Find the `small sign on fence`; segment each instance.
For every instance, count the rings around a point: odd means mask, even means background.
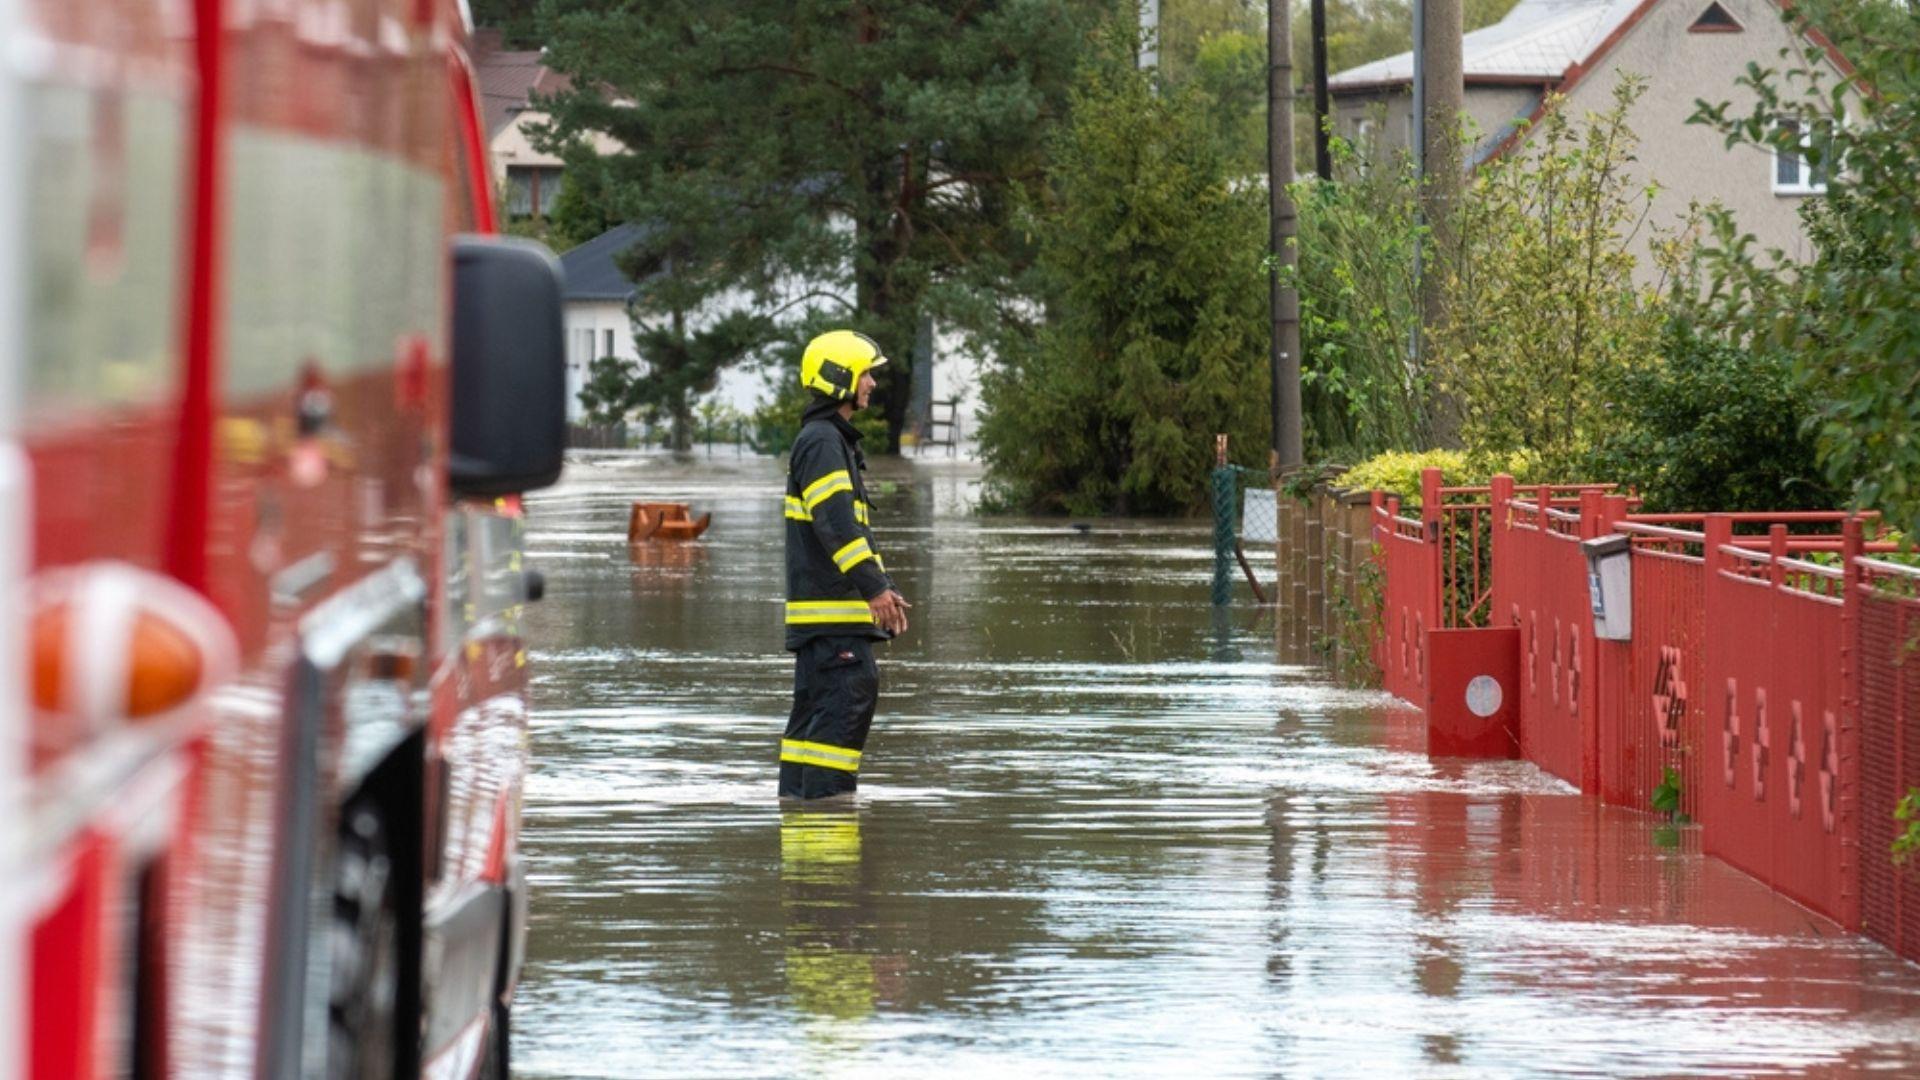
[[[1240,538],[1243,544],[1260,543],[1274,544],[1278,538],[1278,508],[1276,494],[1273,490],[1254,487],[1249,487],[1242,490],[1242,517],[1240,529]]]

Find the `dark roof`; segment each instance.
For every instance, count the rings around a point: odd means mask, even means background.
[[[475,38],[474,70],[481,97],[481,109],[489,138],[499,133],[520,112],[529,109],[532,95],[557,93],[570,87],[570,78],[547,68],[542,62],[543,50],[505,50],[498,47],[498,35]]]
[[[564,299],[568,301],[609,301],[628,302],[637,290],[618,265],[616,261],[649,231],[637,224],[621,224],[559,255],[566,279]]]

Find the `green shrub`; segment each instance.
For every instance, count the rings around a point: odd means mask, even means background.
[[[1792,5],[1788,17],[1799,27],[1813,25],[1830,32],[1854,66],[1840,75],[1813,40],[1783,54],[1778,66],[1753,65],[1736,81],[1741,102],[1700,103],[1693,119],[1719,130],[1729,144],[1798,152],[1830,173],[1825,195],[1800,208],[1813,257],[1803,261],[1778,250],[1765,250],[1725,211],[1712,216],[1714,240],[1706,247],[1714,305],[1740,340],[1788,353],[1816,415],[1814,438],[1826,475],[1859,506],[1883,511],[1892,525],[1920,534],[1920,363],[1920,209],[1913,178],[1920,173],[1920,68],[1912,45],[1916,14],[1909,5],[1812,0]],[[1802,133],[1821,134],[1803,150]]]
[[[1493,452],[1532,451],[1556,477],[1575,472],[1599,435],[1611,426],[1600,387],[1610,374],[1645,364],[1655,357],[1666,307],[1658,290],[1636,281],[1639,248],[1654,188],[1635,176],[1635,137],[1626,122],[1646,83],[1638,77],[1621,76],[1609,110],[1575,121],[1557,96],[1521,148],[1479,166],[1451,226],[1460,240],[1457,253],[1439,252],[1433,272],[1445,276],[1448,318],[1429,337],[1429,359],[1441,388],[1459,410],[1460,436],[1468,448]],[[1655,236],[1652,248],[1663,267],[1671,266],[1678,244],[1672,237]]]
[[[1404,507],[1418,507],[1421,503],[1421,473],[1428,468],[1441,468],[1444,483],[1449,486],[1485,485],[1496,474],[1505,472],[1521,482],[1527,481],[1538,469],[1537,460],[1523,451],[1501,457],[1476,455],[1454,450],[1430,450],[1424,452],[1390,451],[1375,456],[1343,473],[1333,482],[1342,487],[1361,490],[1378,490],[1401,497]]]
[[[1811,423],[1816,408],[1794,378],[1791,358],[1782,352],[1742,348],[1699,329],[1693,312],[1684,310],[1669,319],[1662,338],[1662,355],[1651,364],[1614,373],[1605,387],[1613,419],[1588,459],[1587,475],[1639,489],[1648,511],[1738,511],[1832,509],[1844,505],[1847,492],[1830,482],[1820,468]]]
[[[1293,279],[1300,293],[1302,353],[1302,401],[1309,455],[1355,460],[1393,447],[1428,445],[1431,386],[1408,352],[1419,314],[1415,251],[1422,231],[1418,218],[1418,179],[1408,154],[1374,155],[1382,160],[1365,161],[1359,155],[1373,151],[1336,138],[1330,142],[1341,173],[1340,181],[1305,180],[1291,186],[1298,212],[1298,267]]]

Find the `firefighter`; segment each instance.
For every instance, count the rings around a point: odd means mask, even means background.
[[[793,706],[781,746],[779,792],[782,798],[815,799],[852,794],[877,701],[878,677],[872,644],[906,632],[908,603],[895,588],[873,543],[859,434],[850,421],[855,410],[866,407],[876,383],[872,371],[887,362],[878,345],[864,334],[838,329],[812,339],[802,358],[800,379],[810,398],[790,459],[785,500],[787,599],[785,607],[786,645],[796,659]]]

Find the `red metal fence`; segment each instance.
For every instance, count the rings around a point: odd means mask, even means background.
[[[1427,678],[1427,630],[1439,626],[1440,568],[1436,533],[1430,533],[1424,521],[1401,516],[1399,498],[1374,495],[1374,541],[1383,576],[1382,627],[1375,658],[1383,677],[1383,688],[1408,701],[1423,702]]]
[[[1864,538],[1870,519],[1841,513],[1658,515],[1632,513],[1633,501],[1598,485],[1518,489],[1503,476],[1487,488],[1445,488],[1434,472],[1424,478],[1420,520],[1401,515],[1397,501],[1375,500],[1375,538],[1385,579],[1386,619],[1377,651],[1388,690],[1417,702],[1434,682],[1430,631],[1480,625],[1517,627],[1518,648],[1521,756],[1613,804],[1648,810],[1657,799],[1701,825],[1701,847],[1811,908],[1920,960],[1920,854],[1912,867],[1895,866],[1889,849],[1906,826],[1893,817],[1901,798],[1920,788],[1920,572],[1869,557],[1895,548]],[[1626,641],[1595,640],[1594,597],[1581,541],[1618,533],[1629,539],[1632,632]]]
[[[1597,782],[1597,722],[1594,674],[1596,666],[1585,559],[1578,545],[1596,526],[1595,516],[1582,517],[1578,506],[1599,497],[1599,489],[1539,487],[1519,496],[1504,476],[1494,484],[1494,566],[1491,600],[1496,619],[1519,628],[1521,685],[1520,744],[1522,756],[1562,779],[1590,790]]]
[[[1699,747],[1705,719],[1705,641],[1704,558],[1699,554],[1701,535],[1624,521],[1615,527],[1632,537],[1633,636],[1624,649],[1603,645],[1602,722],[1600,761],[1602,799],[1615,805],[1649,808],[1670,769],[1678,782],[1676,811],[1697,821],[1701,775]],[[1610,654],[1626,652],[1624,671]]]
[[[1706,720],[1702,749],[1706,759],[1699,803],[1703,850],[1744,870],[1796,900],[1847,925],[1857,925],[1858,877],[1849,873],[1850,846],[1841,827],[1842,761],[1853,759],[1853,725],[1843,723],[1841,664],[1844,626],[1840,570],[1788,557],[1783,526],[1776,529],[1776,549],[1764,553],[1733,545],[1730,520],[1713,516],[1706,520],[1704,606],[1712,631],[1705,642]]]
[[[1920,603],[1913,598],[1920,589],[1920,573],[1871,560],[1859,560],[1848,591],[1859,615],[1854,624],[1857,646],[1851,657],[1857,672],[1859,815],[1862,929],[1906,958],[1920,959],[1920,865],[1896,865],[1890,857],[1894,839],[1905,828],[1893,818],[1896,806],[1906,793],[1920,786]]]

